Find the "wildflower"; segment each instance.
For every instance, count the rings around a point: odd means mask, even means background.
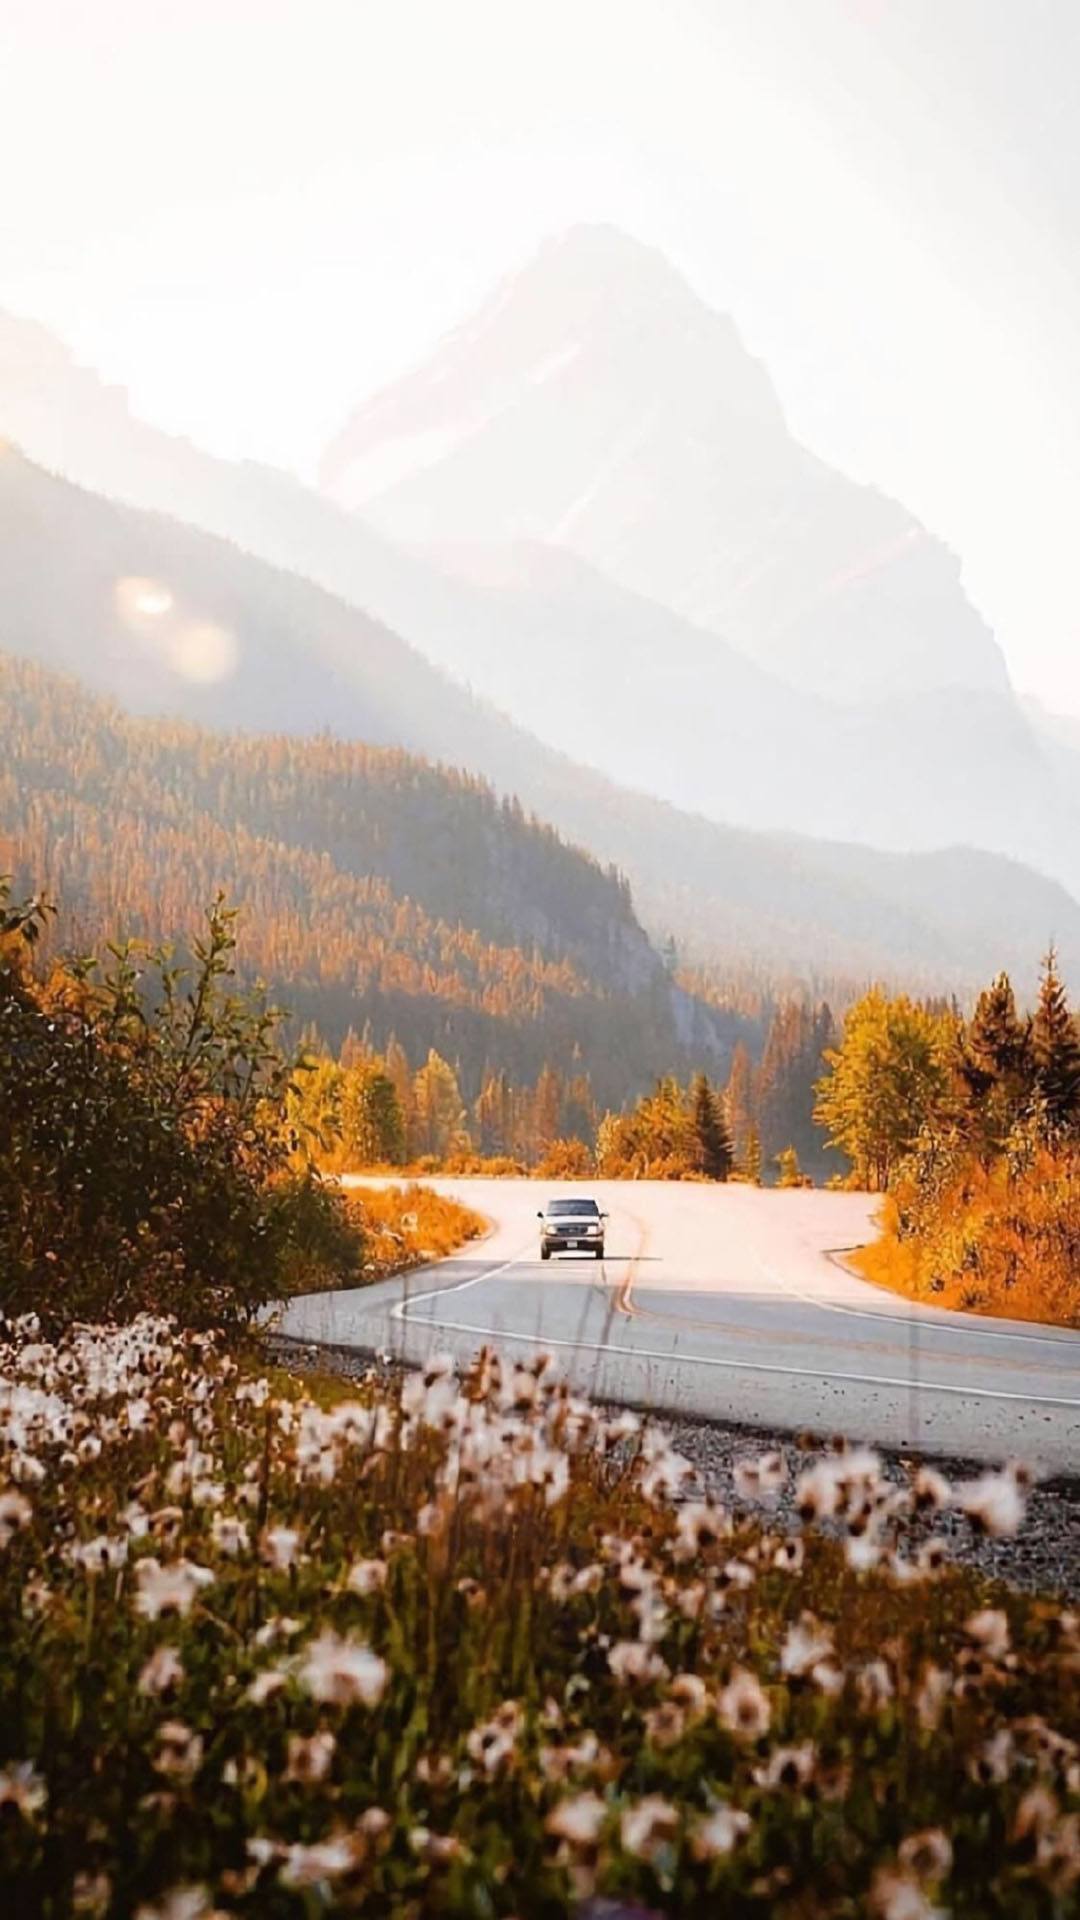
[[[918,1512],[940,1511],[950,1505],[953,1496],[950,1484],[944,1476],[932,1468],[923,1466],[916,1475],[912,1484],[912,1496],[914,1508]]]
[[[72,1564],[80,1566],[90,1575],[122,1567],[128,1559],[128,1539],[124,1536],[113,1537],[102,1535],[88,1541],[78,1543],[69,1549],[67,1556]]]
[[[466,1852],[461,1843],[454,1835],[440,1835],[423,1826],[418,1825],[410,1830],[408,1838],[411,1849],[431,1865],[446,1865],[462,1858]]]
[[[135,1599],[135,1610],[146,1619],[155,1620],[165,1614],[174,1613],[182,1617],[188,1613],[200,1588],[213,1583],[213,1573],[184,1559],[163,1567],[154,1557],[145,1557],[136,1562],[135,1571],[138,1590]]]
[[[615,1644],[608,1652],[608,1663],[611,1671],[617,1680],[623,1683],[643,1684],[668,1678],[669,1670],[662,1657],[640,1641],[622,1641]]]
[[[924,1885],[935,1885],[947,1877],[952,1868],[953,1852],[951,1843],[940,1827],[920,1831],[906,1837],[898,1850],[899,1864]]]
[[[365,1644],[350,1638],[343,1639],[331,1630],[326,1630],[308,1646],[299,1674],[300,1681],[316,1700],[342,1706],[358,1703],[373,1709],[381,1701],[389,1677],[386,1663]]]
[[[307,1737],[297,1734],[289,1734],[287,1746],[287,1765],[283,1779],[304,1784],[317,1783],[325,1778],[331,1767],[336,1746],[335,1736],[332,1732],[324,1730]]]
[[[218,1550],[228,1557],[235,1557],[249,1548],[249,1533],[246,1523],[237,1516],[215,1514],[211,1529],[213,1541]]]
[[[781,1670],[787,1678],[804,1679],[818,1664],[831,1658],[834,1651],[832,1636],[823,1629],[812,1614],[803,1613],[798,1622],[789,1628],[781,1652]]]
[[[586,1849],[595,1847],[598,1843],[601,1830],[607,1815],[607,1808],[603,1800],[595,1793],[585,1792],[562,1802],[551,1811],[545,1823],[545,1829],[551,1836],[567,1843],[570,1847]]]
[[[862,1573],[871,1571],[880,1564],[882,1556],[882,1548],[879,1542],[870,1532],[859,1535],[847,1534],[844,1543],[844,1551],[846,1562],[853,1572]]]
[[[985,1609],[969,1617],[964,1626],[965,1633],[991,1660],[1000,1661],[1009,1651],[1010,1641],[1009,1623],[1005,1614],[1001,1609]]]
[[[686,1728],[686,1715],[678,1705],[671,1701],[666,1701],[658,1707],[647,1712],[644,1717],[646,1736],[650,1743],[657,1748],[666,1749],[673,1747],[683,1738]]]
[[[920,1573],[927,1578],[932,1578],[942,1572],[949,1562],[949,1550],[947,1541],[935,1536],[923,1542],[916,1553],[916,1565]]]
[[[173,1647],[162,1645],[156,1649],[143,1666],[138,1677],[137,1686],[141,1693],[152,1696],[159,1696],[182,1683],[185,1673],[182,1661]]]
[[[1014,1742],[1011,1732],[1006,1728],[1002,1728],[976,1750],[969,1759],[968,1768],[970,1776],[976,1783],[984,1785],[1004,1783],[1010,1777],[1014,1756]]]
[[[1017,1533],[1024,1519],[1025,1502],[1014,1475],[1009,1472],[998,1474],[988,1474],[957,1489],[957,1504],[978,1528],[992,1537],[1011,1537]]]
[[[604,1569],[596,1562],[577,1570],[567,1563],[562,1562],[552,1569],[548,1584],[551,1595],[558,1603],[564,1603],[573,1598],[598,1591],[603,1583]]]
[[[24,1819],[31,1820],[45,1805],[49,1793],[44,1779],[29,1760],[9,1764],[4,1770],[0,1770],[0,1808],[10,1804]]]
[[[773,1788],[780,1787],[796,1790],[804,1789],[814,1777],[817,1755],[813,1742],[805,1742],[800,1745],[776,1748],[770,1755],[767,1766],[755,1770],[754,1777],[758,1784]]]
[[[879,1713],[894,1697],[894,1687],[890,1670],[885,1660],[877,1659],[866,1664],[859,1670],[856,1680],[856,1690],[860,1705],[868,1713]]]
[[[870,1913],[878,1920],[936,1920],[937,1910],[933,1908],[916,1879],[908,1874],[893,1868],[883,1868],[878,1871],[871,1886],[868,1905]]]
[[[108,1875],[103,1872],[84,1871],[77,1872],[73,1882],[71,1899],[73,1913],[91,1916],[91,1920],[99,1920],[106,1912],[112,1899],[112,1883]]]
[[[246,1689],[246,1698],[256,1705],[263,1705],[287,1685],[289,1676],[283,1669],[271,1668],[258,1673]]]
[[[839,1491],[835,1472],[830,1462],[821,1462],[801,1475],[796,1483],[795,1492],[796,1507],[800,1517],[805,1522],[815,1522],[832,1517],[836,1513],[839,1502]]]
[[[680,1508],[676,1523],[676,1532],[673,1554],[677,1561],[686,1562],[697,1556],[704,1547],[712,1546],[727,1537],[730,1532],[730,1524],[727,1513],[722,1505],[707,1500],[686,1503]]]
[[[735,1461],[733,1468],[733,1483],[737,1497],[748,1502],[775,1499],[787,1478],[787,1468],[782,1454],[777,1450],[771,1450],[755,1457],[745,1457]]]
[[[640,1486],[643,1497],[654,1503],[675,1497],[694,1470],[691,1462],[674,1450],[668,1449],[657,1454],[642,1474]]]
[[[697,1821],[691,1829],[689,1837],[690,1849],[695,1859],[702,1862],[724,1857],[732,1852],[750,1831],[751,1823],[750,1817],[745,1811],[722,1805]]]
[[[676,1675],[671,1683],[670,1692],[671,1698],[684,1708],[692,1718],[698,1718],[705,1712],[708,1702],[708,1691],[703,1680],[696,1674],[684,1672]]]
[[[794,1574],[801,1571],[804,1565],[805,1553],[804,1541],[800,1538],[796,1537],[779,1544],[773,1554],[772,1563],[773,1569]]]
[[[31,1502],[17,1488],[9,1487],[0,1491],[0,1550],[6,1548],[17,1531],[28,1526],[32,1516]]]
[[[180,1885],[167,1892],[158,1904],[143,1903],[136,1909],[135,1920],[215,1920],[215,1911],[211,1905],[210,1896],[204,1885]]]
[[[153,1764],[158,1771],[187,1783],[193,1779],[202,1764],[204,1745],[202,1738],[183,1722],[172,1721],[164,1723],[158,1730],[157,1737],[158,1746]]]
[[[381,1589],[386,1583],[388,1569],[386,1561],[382,1559],[366,1559],[355,1562],[350,1569],[346,1579],[346,1586],[352,1592],[364,1597],[368,1597]]]
[[[254,1637],[254,1644],[260,1648],[266,1648],[274,1644],[279,1640],[292,1638],[302,1629],[304,1622],[293,1617],[276,1615],[269,1618],[257,1631]]]
[[[516,1702],[510,1701],[503,1704],[489,1720],[471,1730],[466,1739],[466,1749],[470,1758],[491,1778],[500,1771],[514,1758],[517,1740],[523,1723],[522,1712]]]
[[[263,1558],[274,1571],[286,1571],[294,1565],[299,1552],[302,1536],[297,1529],[281,1526],[268,1529],[263,1533],[261,1545]]]
[[[671,1843],[678,1835],[680,1824],[679,1814],[672,1804],[658,1795],[648,1795],[623,1811],[620,1820],[620,1840],[624,1851],[651,1862],[662,1847]]]
[[[539,1753],[539,1768],[545,1780],[562,1782],[577,1774],[587,1774],[591,1772],[606,1772],[611,1763],[610,1751],[601,1745],[593,1731],[585,1731],[576,1742],[560,1746],[549,1745],[541,1747]]]
[[[718,1697],[717,1708],[721,1723],[731,1732],[744,1739],[757,1740],[768,1732],[771,1720],[771,1711],[768,1698],[755,1676],[744,1669],[736,1669],[731,1678]]]
[[[279,1878],[284,1885],[297,1888],[313,1886],[338,1878],[350,1871],[357,1863],[354,1849],[348,1838],[344,1835],[331,1837],[309,1845],[296,1843],[287,1847],[284,1862],[279,1870]]]

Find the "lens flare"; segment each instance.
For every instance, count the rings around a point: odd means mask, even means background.
[[[200,622],[183,625],[171,638],[168,658],[173,669],[180,677],[197,684],[213,684],[227,678],[235,671],[238,655],[235,637],[227,628],[210,622]]]
[[[126,576],[116,582],[115,595],[118,611],[129,624],[139,626],[155,621],[172,611],[174,604],[173,594],[165,584],[148,577]]]

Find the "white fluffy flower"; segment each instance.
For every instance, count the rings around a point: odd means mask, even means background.
[[[370,1708],[376,1707],[383,1697],[389,1677],[387,1664],[364,1643],[351,1638],[342,1638],[331,1630],[326,1630],[305,1649],[298,1670],[299,1681],[316,1700],[341,1706],[359,1703]]]

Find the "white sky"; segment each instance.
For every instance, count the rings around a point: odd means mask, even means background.
[[[1062,0],[9,0],[0,11],[0,306],[42,319],[106,376],[129,389],[135,410],[216,450],[312,471],[320,448],[356,400],[415,359],[545,233],[580,219],[608,219],[666,250],[768,363],[794,429],[828,460],[895,493],[961,554],[968,589],[1003,641],[1018,686],[1080,713],[1080,581],[1073,558],[1080,501],[1080,218],[1080,5]]]

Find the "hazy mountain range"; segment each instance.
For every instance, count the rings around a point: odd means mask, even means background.
[[[115,500],[191,522],[189,530],[64,489],[10,452],[3,473],[4,641],[140,708],[264,730],[331,728],[473,768],[629,875],[646,923],[701,958],[813,973],[875,973],[967,984],[1001,961],[1028,963],[1050,935],[1074,937],[1074,902],[1016,860],[1080,889],[1080,752],[1067,729],[1019,705],[992,637],[964,596],[957,562],[896,504],[831,472],[791,438],[765,371],[662,259],[611,230],[588,228],[552,243],[410,377],[360,409],[327,452],[321,494],[269,469],[221,460],[133,418],[126,401],[35,324],[0,317],[0,430],[43,465]],[[163,620],[116,601],[117,580],[163,580],[178,603]]]
[[[873,976],[964,988],[1005,963],[1029,978],[1040,943],[1052,930],[1080,960],[1080,909],[1062,887],[1000,856],[960,850],[905,856],[722,826],[613,783],[545,746],[436,668],[391,630],[296,574],[276,569],[203,530],[101,498],[43,471],[10,448],[0,460],[0,632],[10,651],[71,674],[141,714],[168,713],[211,727],[241,726],[261,733],[335,734],[381,746],[395,746],[477,772],[630,878],[640,912],[657,937],[672,932],[688,959],[806,979]],[[228,649],[229,671],[220,678],[221,648]]]

